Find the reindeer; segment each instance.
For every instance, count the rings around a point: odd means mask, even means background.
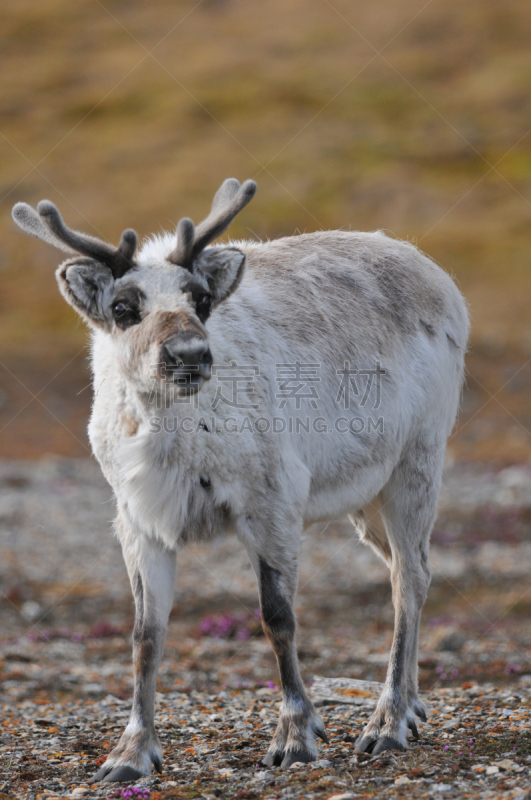
[[[133,639],[134,694],[130,719],[119,741],[92,780],[131,781],[162,767],[162,752],[154,722],[155,685],[174,593],[177,550],[186,543],[233,531],[246,548],[257,576],[263,628],[276,654],[282,685],[282,700],[278,726],[262,763],[269,766],[313,761],[317,756],[316,736],[327,742],[324,724],[312,704],[301,679],[295,644],[296,622],[293,608],[302,530],[311,524],[348,514],[363,542],[373,547],[390,568],[395,624],[387,678],[375,710],[354,748],[358,754],[406,749],[409,731],[418,739],[416,719],[426,720],[426,710],[418,695],[417,654],[420,613],[430,584],[429,540],[436,513],[446,444],[458,409],[468,331],[467,310],[451,277],[412,245],[377,232],[323,231],[264,242],[245,241],[211,245],[252,198],[257,184],[228,178],[215,195],[209,216],[197,228],[189,218],[180,219],[176,233],[149,238],[137,253],[137,235],[124,230],[118,248],[67,228],[53,203],[42,200],[36,210],[21,202],[12,209],[15,222],[24,230],[70,254],[56,272],[61,293],[91,327],[94,400],[88,435],[95,455],[117,498],[116,532],[121,543],[136,605]],[[286,368],[303,368],[313,367],[311,392],[279,397]],[[241,369],[237,402],[219,402],[220,369]],[[379,533],[367,524],[363,509],[376,498],[384,525]]]

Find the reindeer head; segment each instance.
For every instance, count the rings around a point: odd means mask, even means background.
[[[13,219],[25,231],[73,255],[58,268],[56,275],[62,295],[92,327],[105,331],[115,342],[123,370],[137,385],[147,387],[156,378],[166,384],[171,383],[181,395],[194,394],[211,375],[212,356],[205,325],[212,310],[235,290],[243,275],[246,258],[244,251],[232,246],[208,247],[209,243],[225,231],[237,214],[255,196],[256,184],[249,180],[240,185],[236,179],[227,179],[215,195],[209,215],[197,228],[189,218],[182,218],[177,227],[177,239],[159,259],[150,254],[150,246],[136,258],[137,236],[133,230],[124,230],[117,249],[99,239],[67,229],[57,208],[49,200],[40,202],[36,210],[22,202],[13,207]]]

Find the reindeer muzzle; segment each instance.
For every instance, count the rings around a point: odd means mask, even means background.
[[[198,391],[206,380],[210,380],[212,365],[212,355],[208,343],[194,335],[176,334],[165,341],[162,347],[162,360],[165,370],[165,376],[167,380],[172,382],[184,394],[192,394]]]

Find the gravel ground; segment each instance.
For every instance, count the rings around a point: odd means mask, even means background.
[[[188,548],[182,555],[166,650],[160,674],[157,721],[165,755],[164,774],[138,783],[137,797],[273,798],[403,796],[531,797],[529,716],[531,712],[531,590],[528,577],[531,552],[531,470],[528,464],[502,470],[456,464],[448,467],[432,551],[434,577],[423,620],[420,643],[420,683],[431,717],[407,753],[355,758],[352,744],[375,702],[374,681],[383,681],[391,637],[393,618],[387,569],[370,550],[360,545],[345,521],[310,529],[303,545],[298,603],[299,651],[304,679],[319,702],[323,703],[323,681],[314,676],[367,680],[361,693],[339,682],[322,707],[331,745],[320,745],[320,762],[284,772],[259,766],[275,726],[279,700],[275,662],[256,615],[257,597],[255,580],[245,553],[234,539]],[[2,625],[0,671],[3,687],[0,738],[0,797],[36,798],[125,796],[121,787],[89,787],[86,781],[117,740],[128,714],[132,685],[130,654],[132,602],[119,547],[111,535],[112,497],[95,464],[88,461],[51,459],[40,462],[0,461],[0,565]]]
[[[331,744],[320,746],[319,760],[311,765],[293,765],[288,771],[260,767],[260,756],[266,748],[274,726],[279,703],[279,692],[269,688],[226,690],[213,694],[196,691],[187,693],[171,692],[158,696],[157,715],[166,762],[164,775],[142,779],[135,784],[137,796],[190,798],[337,797],[346,798],[380,796],[430,797],[443,794],[454,797],[527,797],[531,786],[529,745],[530,741],[531,689],[522,684],[505,691],[491,685],[431,690],[429,694],[430,720],[423,726],[421,742],[413,743],[407,753],[386,753],[376,757],[353,755],[353,744],[376,701],[372,695],[355,706],[335,702],[321,708]],[[17,707],[4,705],[4,732],[1,737],[5,760],[18,771],[16,797],[128,797],[127,790],[101,785],[91,786],[86,782],[96,763],[100,763],[127,720],[127,704],[110,695],[100,700],[25,701]]]

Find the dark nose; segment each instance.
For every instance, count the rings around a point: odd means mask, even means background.
[[[174,336],[167,340],[162,347],[163,360],[168,375],[177,385],[192,386],[200,382],[200,379],[207,380],[211,377],[212,357],[208,342],[199,340],[196,336],[189,339],[182,336]]]

